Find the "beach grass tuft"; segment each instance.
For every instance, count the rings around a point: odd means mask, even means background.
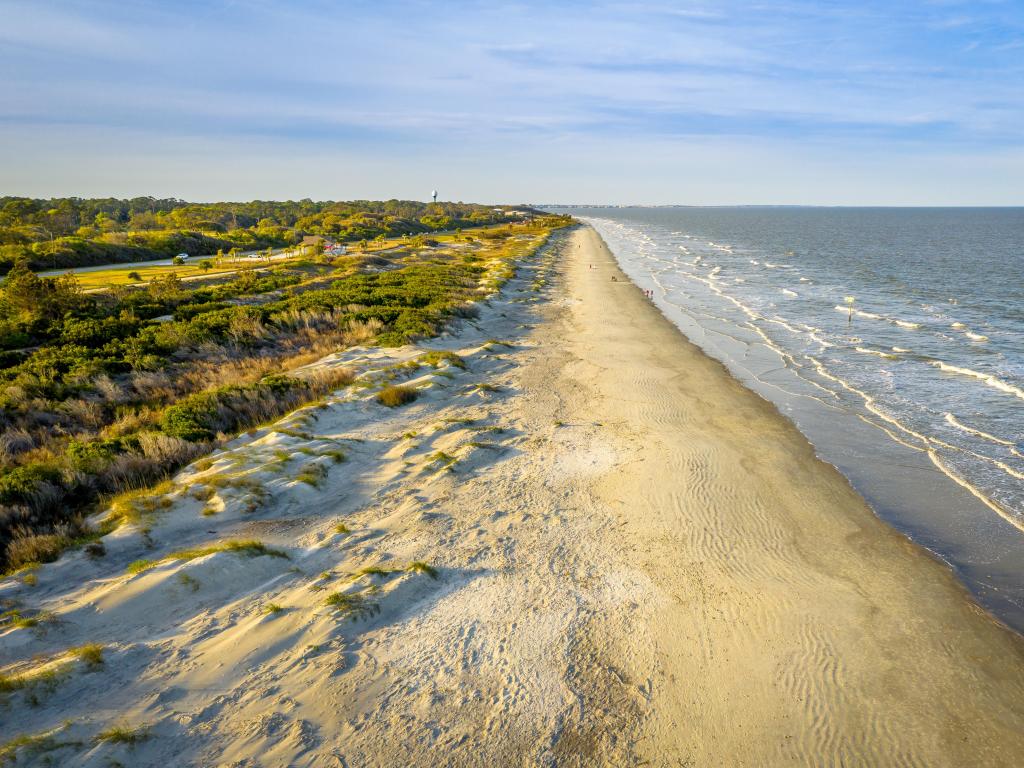
[[[103,652],[104,650],[102,645],[95,643],[90,643],[71,649],[72,654],[89,667],[94,668],[104,664]]]
[[[268,556],[288,559],[288,554],[282,551],[268,547],[258,540],[231,540],[210,546],[181,550],[170,554],[158,560],[136,560],[127,567],[127,573],[134,575],[145,571],[165,562],[178,561],[188,561],[220,552],[232,552],[249,557]]]
[[[318,488],[327,475],[327,468],[319,464],[311,464],[301,472],[295,476],[295,481],[306,484],[314,488]]]
[[[449,454],[442,451],[439,451],[428,457],[428,464],[438,464],[440,470],[452,470],[454,465],[457,461],[457,458]]]
[[[186,573],[182,572],[177,576],[179,583],[188,588],[194,592],[198,591],[201,585],[198,580]]]
[[[32,628],[38,626],[40,622],[38,616],[24,616],[20,609],[15,608],[6,611],[0,614],[0,627],[5,625],[17,628]]]
[[[358,617],[375,613],[379,610],[378,606],[361,595],[349,593],[336,592],[331,594],[325,599],[324,604],[344,616]]]
[[[12,765],[18,762],[19,752],[29,758],[33,758],[68,747],[80,747],[82,742],[74,741],[63,741],[58,739],[57,734],[64,728],[59,728],[36,734],[23,734],[7,741],[0,745],[0,765]],[[47,758],[49,764],[54,764]]]
[[[399,386],[387,386],[377,393],[376,398],[377,402],[385,406],[392,408],[401,406],[413,402],[418,396],[418,391],[413,387],[397,385]]]
[[[407,566],[407,570],[411,572],[425,574],[429,576],[433,579],[437,579],[439,575],[437,569],[422,561],[414,561]]]
[[[140,726],[135,728],[131,728],[127,726],[119,725],[117,726],[112,726],[98,733],[94,738],[95,743],[125,744],[131,746],[146,740],[150,737],[149,726]]]
[[[443,364],[450,365],[460,369],[465,369],[466,365],[464,359],[454,352],[438,350],[432,350],[420,356],[416,361],[420,363],[430,365],[435,368],[439,367]]]
[[[382,568],[378,566],[368,566],[357,571],[357,576],[377,576],[386,577],[396,572],[395,570]]]

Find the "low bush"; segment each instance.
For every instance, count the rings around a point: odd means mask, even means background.
[[[462,369],[466,368],[465,361],[457,354],[450,351],[436,350],[432,350],[420,356],[417,360],[426,365],[430,365],[436,368],[444,364],[450,365]]]
[[[100,732],[95,736],[94,741],[98,743],[108,743],[133,745],[149,739],[149,731],[148,727],[143,726],[136,728],[131,728],[127,726],[112,726]]]
[[[416,389],[412,387],[399,385],[397,386],[387,386],[377,393],[376,398],[377,402],[385,406],[395,408],[410,403],[417,399],[418,393]]]
[[[472,315],[483,292],[494,289],[513,272],[511,262],[534,251],[549,229],[567,222],[554,220],[479,231],[478,252],[438,248],[389,252],[386,264],[359,267],[359,258],[343,258],[328,266],[312,263],[268,264],[260,271],[247,269],[212,286],[183,282],[174,276],[98,293],[83,293],[72,276],[46,280],[14,261],[0,294],[0,568],[55,558],[61,548],[89,538],[69,521],[92,511],[105,496],[153,484],[217,445],[224,437],[252,428],[320,397],[352,380],[347,372],[287,377],[272,371],[299,367],[348,345],[372,343],[399,345],[437,332],[450,317]],[[107,259],[112,248],[155,248],[196,253],[202,241],[188,243],[168,232],[108,232],[91,224],[82,227]],[[253,247],[260,237],[291,239],[288,227],[262,223],[257,231],[220,224],[209,226],[220,248]],[[355,216],[337,236],[374,239],[395,223],[383,214]],[[388,387],[377,394],[380,403],[395,408],[416,399],[411,387]],[[460,367],[465,364],[454,353],[438,351],[424,355],[423,364]],[[33,250],[37,245],[17,236],[2,247]],[[426,231],[416,216],[401,225],[410,235]],[[489,223],[493,212],[482,215],[460,221],[463,227]],[[58,239],[59,251],[75,239]]]

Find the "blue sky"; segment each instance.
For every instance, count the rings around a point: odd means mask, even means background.
[[[201,200],[269,198],[425,198],[435,186],[443,198],[486,201],[724,204],[1024,204],[1024,2],[995,0],[908,2],[769,0],[761,2],[329,2],[318,0],[119,0],[0,0],[0,194],[155,195]]]

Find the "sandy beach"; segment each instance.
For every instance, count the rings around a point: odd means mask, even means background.
[[[39,733],[54,764],[157,766],[604,766],[1012,766],[1024,763],[1024,642],[975,606],[947,568],[880,521],[834,468],[820,461],[795,427],[684,338],[623,275],[593,229],[581,227],[557,235],[474,319],[419,348],[346,350],[315,365],[351,367],[356,385],[237,441],[176,477],[177,490],[153,524],[107,535],[104,559],[73,553],[36,571],[36,584],[6,579],[0,593],[48,618],[39,628],[8,628],[0,634],[0,666],[9,675],[47,664],[61,670],[60,679],[31,693],[0,694],[0,740]],[[373,387],[398,378],[422,393],[413,404],[389,410],[373,401]],[[428,350],[450,351],[461,361],[415,368],[407,365]],[[91,642],[103,646],[103,663],[87,664],[68,652]],[[219,489],[213,515],[189,491],[203,484]],[[93,738],[115,724],[141,734],[135,741]],[[271,551],[216,549],[217,542],[258,540]],[[206,547],[207,554],[171,558],[171,552]],[[152,564],[128,573],[127,565],[144,557]]]

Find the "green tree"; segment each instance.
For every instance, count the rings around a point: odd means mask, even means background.
[[[51,307],[51,294],[45,281],[30,270],[26,262],[20,260],[12,268],[3,284],[3,304],[7,314],[25,321],[31,321],[47,315]]]

